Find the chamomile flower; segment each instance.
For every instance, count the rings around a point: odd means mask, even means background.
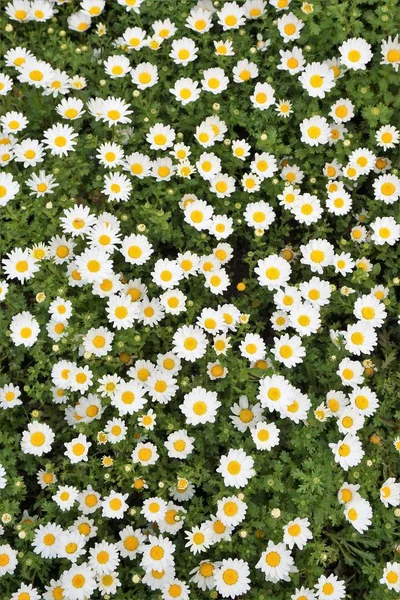
[[[243,395],[239,397],[239,402],[234,404],[231,408],[231,414],[230,419],[237,430],[243,433],[249,429],[254,428],[261,419],[263,411],[260,404],[250,405],[247,396]]]
[[[350,195],[344,189],[340,189],[339,191],[333,192],[328,193],[328,197],[326,203],[327,211],[337,216],[348,214],[352,207],[352,199]]]
[[[383,576],[380,580],[380,583],[386,585],[388,589],[393,590],[398,593],[400,590],[400,563],[394,562],[387,562],[383,572]]]
[[[45,145],[50,151],[52,155],[60,157],[66,156],[71,152],[75,151],[74,148],[77,142],[76,141],[78,134],[74,132],[73,128],[68,125],[56,124],[44,131],[43,137],[43,141]]]
[[[202,88],[205,92],[210,92],[215,95],[219,94],[227,89],[229,82],[229,78],[225,74],[224,69],[217,67],[206,69],[203,72],[203,78],[201,82]]]
[[[357,436],[348,433],[342,440],[337,443],[330,443],[329,446],[334,454],[335,462],[337,463],[346,471],[351,467],[357,466],[361,461],[364,455],[361,443]]]
[[[104,497],[102,503],[102,517],[122,519],[126,510],[128,509],[128,505],[126,501],[128,497],[128,494],[121,494],[111,490],[110,494]]]
[[[301,140],[304,143],[310,146],[315,146],[327,144],[330,134],[330,127],[328,122],[325,117],[317,115],[308,119],[304,119],[300,124]]]
[[[302,586],[301,588],[296,588],[295,592],[292,596],[291,594],[290,600],[316,600],[316,597],[313,591],[308,588],[306,588]]]
[[[139,27],[133,27],[125,30],[123,34],[123,41],[127,46],[129,50],[133,50],[138,51],[144,46],[146,42],[145,37],[146,39],[146,31],[145,31]]]
[[[400,226],[393,217],[389,216],[390,217],[377,217],[371,224],[372,233],[371,240],[377,245],[390,244],[388,245],[393,246],[400,238]]]
[[[385,150],[394,148],[399,142],[400,138],[400,131],[393,126],[389,125],[383,125],[380,129],[376,131],[375,136],[376,141],[378,146],[382,147]]]
[[[229,450],[228,454],[221,456],[219,467],[215,470],[223,476],[225,486],[232,486],[236,488],[241,488],[246,486],[248,482],[256,473],[253,467],[254,466],[254,462],[253,458],[245,453],[241,448],[237,450]]]
[[[150,175],[152,165],[149,157],[148,156],[138,152],[134,152],[126,157],[124,164],[123,162],[125,168],[130,174],[139,179],[142,179]]]
[[[257,274],[260,285],[265,286],[271,291],[284,286],[289,280],[291,272],[291,266],[286,260],[276,255],[271,255],[266,258],[259,260],[255,269],[255,273]]]
[[[52,500],[57,504],[61,511],[69,511],[73,506],[77,500],[79,495],[79,491],[73,486],[64,486],[58,486],[56,493],[52,496]]]
[[[343,43],[339,48],[340,58],[341,63],[345,65],[348,69],[355,70],[365,70],[372,57],[371,46],[364,38],[350,38]]]
[[[265,450],[270,451],[274,447],[279,444],[279,430],[275,424],[276,423],[267,423],[263,421],[259,421],[256,426],[251,429],[251,435],[255,445],[258,450]]]
[[[296,304],[290,311],[289,316],[289,323],[296,331],[300,336],[309,336],[317,332],[317,331],[321,325],[320,313],[318,307],[309,302]]]
[[[112,405],[116,407],[120,415],[123,416],[129,414],[133,414],[141,410],[147,401],[145,397],[145,389],[141,384],[131,380],[132,381],[126,382],[122,381],[117,384],[111,398]]]
[[[85,435],[79,433],[79,436],[70,442],[64,444],[66,450],[64,453],[70,461],[72,465],[73,464],[83,461],[88,461],[88,453],[89,449],[92,445],[87,439]]]
[[[277,66],[277,69],[287,71],[292,75],[299,73],[304,70],[305,60],[301,48],[295,46],[290,50],[279,50],[280,58],[280,62]]]
[[[380,499],[387,509],[388,506],[395,506],[395,507],[400,505],[400,483],[396,483],[395,477],[390,477],[385,481],[380,489]]]
[[[309,266],[312,272],[322,273],[324,268],[332,263],[334,255],[334,248],[332,244],[326,240],[320,239],[312,239],[308,244],[300,246],[300,250],[302,255],[301,263]]]
[[[151,275],[152,275],[153,282],[164,290],[173,288],[178,284],[182,277],[181,269],[175,261],[168,259],[159,259],[155,264],[154,269]]]
[[[302,362],[306,352],[301,342],[301,338],[295,335],[291,336],[285,334],[279,338],[275,337],[274,340],[274,348],[272,349],[272,353],[277,361],[282,363],[286,367],[290,368]]]
[[[255,87],[252,95],[250,96],[250,100],[255,108],[263,111],[275,104],[275,91],[273,87],[268,83],[264,83],[258,82]]]
[[[98,117],[111,127],[120,124],[118,123],[126,124],[131,122],[131,116],[132,112],[129,108],[130,105],[120,98],[112,97],[108,97],[99,104],[100,113]]]
[[[256,568],[261,570],[265,576],[265,580],[276,584],[279,581],[290,581],[290,574],[298,571],[294,564],[294,560],[289,549],[287,547],[285,543],[281,543],[275,544],[270,540],[265,551],[262,553],[260,558],[256,565]]]
[[[333,72],[326,63],[313,62],[307,65],[302,72],[299,78],[299,80],[303,87],[307,92],[310,97],[324,98],[327,93],[332,90],[335,85],[334,76]]]
[[[217,501],[217,519],[226,527],[235,527],[241,523],[245,517],[247,510],[247,504],[241,500],[236,496],[225,496]],[[215,541],[219,541],[221,537],[225,536],[231,532],[228,532],[219,525],[214,522],[212,526],[215,534],[219,534],[219,538]]]
[[[345,348],[350,352],[358,356],[361,354],[369,354],[375,347],[377,343],[377,335],[372,325],[367,321],[360,321],[354,325],[348,325],[345,336]]]
[[[310,539],[314,539],[310,529],[310,521],[306,518],[301,518],[297,517],[297,518],[289,522],[283,529],[284,533],[283,541],[291,550],[296,545],[301,551]]]
[[[19,143],[15,144],[13,148],[14,158],[15,162],[22,163],[25,168],[31,167],[35,167],[39,163],[43,162],[44,158],[44,146],[36,140],[28,138]]]
[[[304,22],[296,17],[292,12],[284,15],[277,20],[277,25],[279,33],[283,39],[283,42],[286,43],[299,39],[300,37],[301,30],[304,26]]]
[[[60,103],[56,106],[56,111],[59,115],[65,119],[70,120],[74,120],[78,119],[85,113],[83,101],[78,98],[74,98],[70,98],[62,99]]]
[[[143,554],[141,562],[141,566],[147,571],[154,569],[159,571],[170,568],[173,564],[173,554],[176,546],[167,538],[160,536],[149,535],[148,540],[148,544],[144,545],[143,550]]]
[[[329,115],[331,116],[336,123],[344,123],[350,121],[354,116],[354,105],[349,98],[341,98],[334,103],[331,107]]]
[[[31,313],[24,311],[13,316],[10,325],[11,339],[16,346],[20,346],[22,345],[28,348],[32,346],[37,340],[40,330],[39,324],[36,318]]]
[[[320,201],[317,196],[306,193],[299,196],[297,200],[290,207],[292,213],[297,221],[302,224],[309,225],[316,222],[321,218],[323,211]]]
[[[199,34],[203,34],[209,31],[213,27],[212,20],[212,15],[210,11],[205,8],[195,5],[191,10],[186,20],[186,27],[190,29]]]
[[[235,598],[247,593],[250,589],[250,570],[247,562],[241,559],[223,559],[215,568],[214,573],[215,587],[217,592],[224,598]]]
[[[204,388],[200,386],[197,386],[184,396],[184,401],[179,407],[182,413],[186,418],[186,423],[193,425],[203,424],[209,422],[214,423],[215,421],[218,409],[221,405],[217,398],[217,393],[212,391],[208,391]]]
[[[285,405],[288,404],[292,394],[292,387],[288,381],[281,375],[274,375],[265,377],[260,380],[259,391],[257,398],[260,402],[262,407],[267,408],[271,411],[277,410],[279,413]]]
[[[15,198],[21,188],[18,182],[14,180],[12,174],[4,172],[0,172],[0,206],[6,206],[7,203]]]
[[[196,101],[200,96],[200,91],[198,88],[198,82],[194,81],[189,78],[181,78],[175,82],[174,87],[169,90],[171,94],[173,94],[178,102],[179,102],[184,106],[189,103]]]
[[[259,334],[248,333],[245,337],[240,344],[239,348],[242,356],[252,361],[263,359],[265,357],[266,349],[265,343]]]
[[[214,563],[207,560],[204,560],[199,563],[198,567],[195,567],[190,573],[191,577],[190,582],[194,583],[198,588],[204,591],[211,590],[215,587],[214,573],[215,567]]]
[[[30,195],[34,195],[37,197],[42,197],[48,194],[53,194],[55,189],[59,185],[56,181],[53,175],[46,174],[44,170],[40,170],[38,175],[34,173],[25,181],[27,187],[31,190]]]

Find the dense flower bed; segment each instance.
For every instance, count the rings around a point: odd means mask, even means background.
[[[399,305],[396,294],[399,284],[399,84],[400,42],[395,30],[400,8],[398,0],[281,0],[234,2],[202,0],[16,0],[2,3],[0,18],[0,215],[1,219],[0,318],[0,596],[2,600],[173,599],[235,598],[289,600],[395,599],[400,591],[399,504]]]

